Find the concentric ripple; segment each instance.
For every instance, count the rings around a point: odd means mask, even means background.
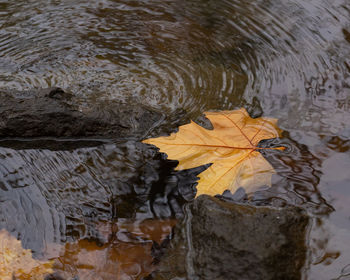
[[[324,118],[326,122],[336,122],[337,128],[332,127],[332,132],[350,128],[340,117],[336,119],[324,116],[318,108],[328,106],[321,100],[330,98],[317,92],[318,80],[323,79],[329,75],[344,78],[349,88],[348,65],[345,54],[349,54],[349,45],[340,40],[346,27],[348,15],[345,4],[340,1],[331,4],[322,0],[305,1],[291,0],[280,2],[266,0],[254,1],[200,1],[196,0],[148,1],[87,1],[81,0],[73,4],[68,1],[19,1],[3,4],[0,19],[0,87],[23,89],[37,87],[60,86],[78,95],[97,98],[126,100],[136,100],[160,110],[169,112],[182,108],[195,118],[205,109],[232,109],[250,101],[257,95],[265,111],[285,120],[291,118],[293,113],[304,114],[306,119],[315,116]],[[293,102],[294,98],[300,98],[312,107],[308,109]],[[325,124],[312,129],[327,131],[329,127]],[[340,65],[333,65],[338,58],[344,62]],[[339,92],[335,90],[336,98],[343,100]],[[284,110],[283,115],[275,111],[277,107]],[[341,48],[343,55],[338,56],[337,48]],[[339,104],[336,111],[345,112]],[[305,122],[297,125],[304,127],[309,125]],[[289,127],[286,120],[284,126]]]

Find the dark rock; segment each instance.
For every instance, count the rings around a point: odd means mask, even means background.
[[[186,219],[175,228],[174,235],[167,252],[161,261],[158,270],[152,275],[154,280],[187,279],[214,280],[247,279],[251,280],[286,279],[301,279],[301,270],[305,262],[306,254],[305,237],[309,218],[302,209],[295,207],[278,208],[264,207],[258,207],[219,200],[218,198],[202,195],[186,207]]]
[[[0,138],[9,137],[94,137],[101,138],[142,137],[157,123],[162,116],[161,114],[150,110],[139,104],[123,104],[115,101],[101,102],[95,102],[88,107],[80,106],[77,105],[83,103],[72,95],[59,88],[51,88],[47,89],[35,90],[25,92],[5,91],[0,92]]]

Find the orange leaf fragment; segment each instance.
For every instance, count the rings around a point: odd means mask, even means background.
[[[207,194],[212,195],[221,194],[227,189],[233,192],[240,187],[244,187],[248,191],[252,191],[256,188],[263,185],[271,186],[271,176],[275,172],[273,168],[258,151],[263,149],[256,146],[261,140],[275,138],[281,136],[282,130],[277,127],[277,119],[263,117],[254,119],[250,117],[245,108],[233,111],[207,112],[204,114],[211,122],[213,126],[213,130],[209,130],[202,127],[193,122],[179,127],[179,131],[167,137],[163,137],[147,139],[142,142],[157,146],[161,152],[166,153],[171,160],[178,160],[180,164],[175,168],[178,170],[188,169],[200,166],[205,164],[212,163],[210,167],[200,174],[197,189],[197,196],[201,194]],[[283,146],[278,148],[265,148],[266,149],[275,149],[284,150]]]
[[[21,242],[11,235],[4,229],[0,231],[0,279],[5,280],[11,280],[15,279],[24,280],[29,279],[36,280],[40,280],[44,279],[45,275],[53,272],[52,268],[53,262],[45,262],[33,259],[32,256],[31,250],[22,248]]]

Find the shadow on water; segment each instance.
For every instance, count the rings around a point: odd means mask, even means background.
[[[253,117],[266,116],[278,118],[280,127],[284,130],[284,139],[277,140],[288,148],[285,152],[264,154],[277,171],[270,189],[261,189],[251,197],[257,204],[272,203],[276,205],[293,204],[304,206],[315,220],[309,236],[310,258],[306,279],[341,279],[349,275],[350,249],[348,245],[349,225],[349,188],[350,90],[350,4],[344,0],[329,1],[323,0],[289,0],[281,2],[266,0],[245,1],[227,0],[188,0],[93,1],[81,0],[71,1],[0,1],[0,89],[24,90],[57,86],[89,102],[76,106],[81,108],[87,108],[91,102],[115,100],[129,104],[142,104],[168,116],[151,132],[151,136],[164,135],[190,119],[206,125],[202,115],[205,110],[226,110],[245,106]],[[22,240],[25,247],[32,249],[37,257],[48,254],[50,244],[60,244],[65,251],[92,247],[93,257],[111,255],[118,259],[112,247],[125,246],[130,239],[104,238],[100,228],[107,227],[112,236],[129,230],[131,235],[143,232],[139,227],[140,221],[158,219],[168,228],[167,220],[182,217],[182,205],[194,197],[195,176],[201,169],[179,172],[174,172],[175,162],[168,161],[154,149],[135,140],[125,139],[118,141],[57,141],[53,139],[19,140],[2,140],[0,144],[0,226]],[[154,238],[149,236],[134,244],[136,253],[148,248]],[[102,241],[105,251],[100,251],[95,247]],[[120,226],[121,230],[109,228],[112,222]],[[131,269],[132,280],[141,276]],[[161,228],[154,232],[170,232]]]
[[[181,217],[182,211],[181,205],[194,197],[195,191],[193,187],[195,183],[198,170],[174,172],[175,162],[164,159],[155,149],[151,149],[144,144],[132,141],[128,141],[120,144],[107,144],[92,148],[84,148],[68,151],[54,151],[42,149],[15,150],[7,148],[1,148],[1,159],[6,165],[1,165],[1,182],[2,214],[17,209],[17,218],[9,220],[5,218],[2,222],[2,226],[13,232],[28,232],[28,236],[23,239],[25,245],[34,248],[40,248],[46,239],[51,235],[52,241],[64,241],[82,238],[98,237],[94,231],[95,222],[121,218],[134,219]],[[48,233],[39,228],[37,232],[31,230],[39,220],[46,226]],[[29,208],[33,209],[29,218],[25,211]]]
[[[56,263],[56,271],[71,276],[75,273],[84,279],[97,279],[93,277],[111,277],[117,266],[128,276],[128,266],[130,262],[136,265],[142,261],[148,262],[142,268],[143,273],[153,271],[151,252],[153,242],[160,243],[171,231],[176,219],[182,217],[182,205],[193,198],[195,193],[194,187],[199,169],[180,172],[173,172],[177,162],[168,161],[153,148],[139,142],[126,141],[118,144],[110,143],[96,147],[84,148],[65,151],[54,151],[46,149],[36,149],[16,150],[8,148],[1,148],[0,156],[1,160],[0,173],[2,179],[0,183],[1,213],[0,227],[5,229],[21,239],[24,247],[32,249],[35,256],[40,257],[43,252],[48,256],[57,258],[59,254],[67,254],[60,257],[59,262],[71,262],[69,268]],[[140,238],[135,239],[141,223],[149,226],[148,233],[141,229]],[[85,258],[91,267],[86,272],[82,263]],[[117,241],[110,240],[114,233],[118,237]],[[94,266],[94,259],[104,258]],[[162,239],[152,237],[163,234]],[[111,254],[117,257],[109,260]],[[127,253],[129,258],[124,257]],[[66,248],[62,247],[66,243]]]

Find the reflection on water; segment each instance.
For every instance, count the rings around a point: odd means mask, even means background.
[[[186,118],[199,120],[203,111],[230,109],[245,106],[256,116],[261,114],[280,119],[279,126],[286,131],[284,142],[289,148],[284,154],[271,154],[265,155],[277,170],[273,188],[260,194],[262,198],[305,206],[315,218],[315,224],[310,233],[310,269],[306,274],[308,279],[335,279],[348,274],[350,248],[346,238],[349,234],[348,177],[350,129],[350,4],[345,0],[328,1],[324,0],[249,1],[227,0],[131,0],[55,1],[0,1],[0,88],[29,89],[36,87],[59,86],[92,102],[97,99],[115,99],[131,103],[136,101],[168,114],[181,110],[185,114],[164,125],[174,128]],[[172,170],[176,163],[166,161],[150,147],[126,139],[118,143],[106,143],[97,147],[73,148],[56,151],[44,148],[20,149],[0,148],[0,227],[5,228],[22,239],[24,244],[39,256],[47,243],[79,242],[81,238],[98,238],[97,223],[124,218],[141,220],[146,218],[180,216],[183,203],[192,198],[195,173],[177,173]]]

